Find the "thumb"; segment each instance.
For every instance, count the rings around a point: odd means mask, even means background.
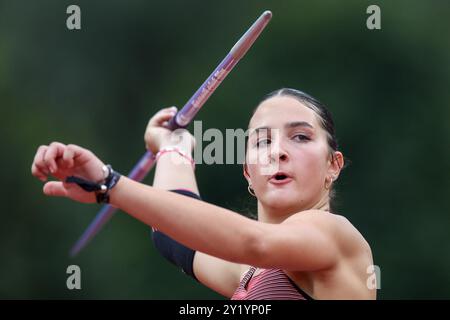
[[[49,182],[48,182],[44,185],[43,190],[44,194],[48,196],[52,196],[67,197],[68,195],[67,189],[65,187],[62,181],[51,181]]]

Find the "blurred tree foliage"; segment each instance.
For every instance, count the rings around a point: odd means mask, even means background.
[[[49,199],[42,195],[40,182],[30,175],[30,165],[37,147],[53,140],[76,143],[91,149],[122,172],[127,173],[144,151],[143,134],[149,117],[160,108],[172,105],[182,106],[260,13],[266,9],[273,10],[273,19],[258,41],[198,114],[204,128],[246,128],[252,110],[263,95],[275,89],[286,86],[301,89],[322,100],[334,114],[341,149],[351,162],[338,181],[338,212],[349,218],[371,244],[376,264],[381,267],[380,299],[427,298],[449,298],[450,274],[450,207],[447,201],[450,194],[450,93],[449,89],[450,71],[450,1],[376,1],[381,8],[382,30],[370,31],[366,27],[368,1],[217,1],[183,0],[149,1],[48,1],[0,0],[0,91],[2,167],[0,238],[0,298],[57,298],[218,299],[222,298],[186,277],[156,253],[150,241],[148,228],[120,212],[76,259],[68,259],[68,250],[97,212],[98,205],[87,206],[60,199]],[[196,171],[204,200],[242,212],[255,210],[239,165],[200,165]],[[66,287],[66,267],[72,264],[80,265],[82,272],[82,290],[69,291]],[[80,32],[66,29],[66,8],[71,4],[79,4],[82,14]],[[151,183],[151,174],[145,181]]]

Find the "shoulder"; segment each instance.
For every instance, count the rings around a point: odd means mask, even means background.
[[[282,224],[290,225],[307,226],[318,228],[326,232],[330,232],[334,233],[338,228],[342,228],[345,224],[349,223],[348,220],[343,217],[326,211],[320,210],[306,210],[294,214],[285,220]]]
[[[284,221],[283,224],[287,224],[307,226],[318,231],[338,245],[339,248],[342,254],[347,255],[352,255],[358,252],[371,252],[370,247],[368,243],[356,227],[344,216],[321,210],[306,210],[293,215]]]

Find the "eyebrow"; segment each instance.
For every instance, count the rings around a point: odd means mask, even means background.
[[[312,129],[314,129],[314,127],[309,123],[305,121],[297,121],[295,122],[290,122],[285,125],[285,128],[293,128],[301,126],[302,127],[308,127]]]
[[[293,122],[285,123],[284,128],[289,129],[299,127],[307,127],[313,129],[315,128],[309,123],[305,121],[295,121]],[[265,130],[269,130],[272,128],[268,126],[263,126],[261,127],[256,128],[249,134],[252,135],[261,131]]]

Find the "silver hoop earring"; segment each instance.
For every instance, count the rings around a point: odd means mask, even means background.
[[[248,191],[252,196],[256,197],[256,195],[254,191],[251,187],[251,185],[248,185]]]

